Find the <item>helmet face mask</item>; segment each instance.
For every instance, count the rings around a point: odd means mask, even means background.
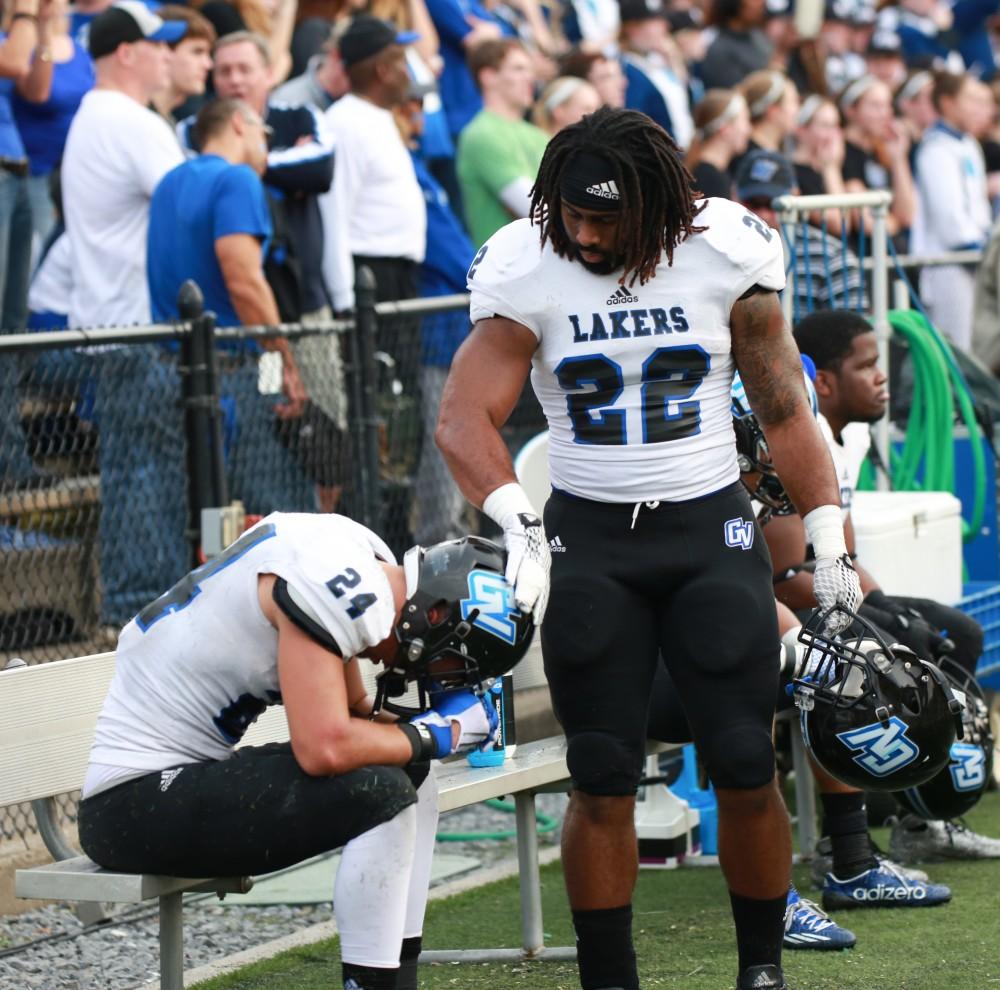
[[[794,681],[794,693],[806,745],[824,770],[842,782],[862,789],[896,791],[923,783],[937,774],[946,764],[961,723],[962,706],[941,670],[899,644],[888,645],[877,630],[857,614],[847,612],[853,622],[848,631],[833,638],[823,633],[831,611],[846,611],[839,607],[826,611],[816,610],[806,623],[798,639],[810,648],[815,674]]]
[[[941,668],[961,705],[962,736],[951,745],[947,765],[927,782],[902,790],[897,797],[913,814],[929,820],[957,818],[967,813],[979,800],[987,788],[992,773],[994,745],[985,698],[975,678],[949,657],[941,660]]]
[[[468,688],[479,692],[518,663],[530,645],[534,631],[534,621],[514,605],[513,590],[504,578],[505,552],[487,539],[471,536],[426,547],[412,547],[404,557],[407,597],[394,630],[399,644],[395,657],[377,677],[376,711],[383,707],[401,711],[386,700],[404,694],[414,681],[420,692],[420,710],[426,710],[426,694],[432,690]]]

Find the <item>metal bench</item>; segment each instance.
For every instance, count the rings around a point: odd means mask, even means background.
[[[56,795],[78,788],[85,773],[94,726],[115,667],[113,652],[0,672],[0,807],[26,801],[49,801]],[[462,759],[436,766],[442,812],[510,794],[515,800],[522,917],[522,948],[423,953],[422,962],[460,959],[573,958],[576,950],[544,948],[535,804],[536,793],[568,786],[564,739],[560,736],[518,745],[513,757],[497,768],[472,768]],[[189,892],[245,892],[253,885],[252,877],[191,879],[122,873],[102,869],[86,857],[77,855],[50,820],[45,828],[47,844],[58,860],[54,863],[16,871],[15,890],[18,897],[85,902],[133,903],[159,899],[160,983],[161,990],[180,990],[183,986],[183,937],[182,896]],[[283,708],[270,708],[249,730],[242,745],[255,745],[289,738]]]

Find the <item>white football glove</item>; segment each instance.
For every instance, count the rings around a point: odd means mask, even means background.
[[[491,702],[484,697],[477,696],[474,692],[463,689],[432,695],[432,709],[411,719],[411,723],[423,723],[429,728],[436,744],[436,756],[443,757],[455,751],[472,746],[487,748],[495,743],[499,730],[499,719]],[[461,729],[456,747],[452,748],[451,725],[456,721]]]
[[[821,609],[828,610],[838,606],[852,614],[856,612],[862,601],[860,581],[848,555],[844,538],[840,507],[825,505],[814,509],[803,518],[807,539],[813,546],[816,559],[813,582],[814,595]],[[838,633],[850,624],[853,618],[842,610],[830,614],[824,630],[831,635]]]
[[[535,514],[527,495],[519,484],[511,483],[494,490],[484,501],[483,511],[503,528],[505,545],[508,555],[505,578],[514,589],[515,604],[523,612],[531,614],[536,625],[540,625],[543,619],[549,595],[551,556],[541,519]]]

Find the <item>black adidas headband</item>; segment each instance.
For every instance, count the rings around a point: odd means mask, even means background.
[[[578,152],[567,165],[560,178],[559,192],[562,200],[572,205],[593,211],[608,212],[621,209],[621,197],[615,178],[615,170],[609,161],[603,157],[589,152]]]

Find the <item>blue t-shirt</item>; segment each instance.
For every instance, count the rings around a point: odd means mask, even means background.
[[[154,321],[178,319],[177,296],[183,281],[193,278],[204,295],[205,308],[216,313],[218,326],[238,326],[240,322],[229,295],[215,251],[215,240],[231,234],[249,234],[264,242],[271,234],[270,215],[261,179],[248,165],[234,165],[216,155],[204,155],[178,165],[162,179],[151,200],[148,236],[147,273]]]
[[[31,103],[15,93],[12,102],[14,117],[30,161],[31,175],[46,175],[52,172],[61,159],[70,125],[84,95],[93,87],[95,79],[92,62],[89,55],[78,43],[74,42],[74,53],[71,61],[54,64],[52,85],[49,98],[41,103]]]
[[[416,177],[425,199],[427,218],[426,253],[420,271],[420,296],[427,297],[465,293],[467,272],[475,255],[475,248],[450,206],[447,194],[417,155],[412,155]],[[421,324],[421,362],[425,365],[448,367],[470,328],[468,310],[435,314],[424,318]]]
[[[443,69],[438,82],[440,93],[451,135],[455,137],[482,107],[482,98],[468,68],[467,57],[462,41],[472,29],[466,18],[470,16],[498,24],[505,36],[512,36],[514,32],[510,25],[501,20],[483,6],[480,0],[428,0],[427,7],[439,36],[439,49],[443,62]]]
[[[12,100],[15,90],[15,83],[13,79],[0,77],[0,157],[22,160],[27,156],[13,116],[12,107]],[[6,40],[6,34],[0,32],[0,43]]]

